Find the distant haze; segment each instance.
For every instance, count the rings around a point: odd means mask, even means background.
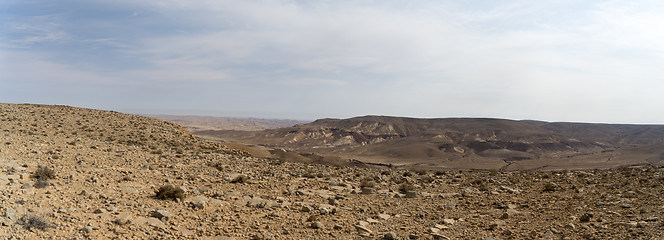
[[[178,114],[296,119],[341,118],[364,115],[385,115],[415,117],[488,117],[537,120],[624,123],[664,123],[664,18],[664,1],[460,1],[326,1],[122,0],[64,0],[60,1],[2,0],[0,7],[0,102],[60,104],[136,113],[161,114]]]

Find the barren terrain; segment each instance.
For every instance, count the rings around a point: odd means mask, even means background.
[[[370,164],[389,165],[393,167],[439,170],[448,169],[530,170],[534,169],[553,170],[607,168],[626,166],[664,164],[664,125],[639,125],[568,123],[553,123],[537,121],[519,121],[500,119],[451,118],[435,119],[423,119],[377,116],[366,116],[347,119],[322,119],[311,123],[260,131],[221,131],[209,130],[192,132],[196,135],[210,139],[250,144],[257,147],[245,149],[251,152],[270,152],[273,157],[288,160],[343,164],[360,162]]]
[[[298,124],[306,123],[306,121],[291,120],[283,119],[270,119],[248,118],[219,117],[205,116],[189,116],[167,115],[147,115],[147,116],[175,123],[185,127],[185,129],[191,132],[195,131],[214,130],[225,130],[248,131],[256,131],[284,127],[289,127]]]
[[[192,136],[178,125],[145,117],[112,112],[59,106],[0,104],[0,202],[0,236],[9,239],[479,239],[660,239],[664,232],[664,168],[656,164],[603,170],[533,171],[489,171],[467,170],[415,171],[402,169],[350,167],[288,162],[251,156],[244,152]]]

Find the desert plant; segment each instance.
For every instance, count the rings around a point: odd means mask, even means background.
[[[55,177],[55,174],[53,170],[47,167],[42,166],[38,166],[38,168],[33,173],[31,177],[35,179],[36,181],[34,185],[37,188],[43,188],[48,186],[51,184],[47,181]]]
[[[556,186],[556,185],[550,182],[547,182],[544,186],[543,191],[547,192],[551,192],[555,191],[557,187]]]
[[[32,179],[33,178],[46,181],[55,177],[55,172],[51,169],[49,167],[39,166],[38,167],[32,175]]]
[[[415,186],[412,184],[408,183],[404,183],[400,185],[398,190],[399,190],[400,193],[406,194],[407,192],[415,190]]]
[[[372,180],[373,179],[367,177],[367,178],[362,179],[359,186],[362,188],[366,187],[373,188],[376,186],[376,182]]]
[[[23,215],[18,221],[18,224],[29,230],[37,229],[42,231],[48,228],[56,227],[53,224],[45,220],[43,217],[26,214],[27,215]]]
[[[175,200],[184,198],[184,191],[180,188],[178,188],[172,185],[163,185],[165,186],[161,186],[157,191],[154,192],[156,193],[155,197],[158,199],[166,200],[167,199]]]

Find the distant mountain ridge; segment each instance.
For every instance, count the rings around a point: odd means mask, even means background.
[[[526,120],[520,121],[515,120],[484,118],[440,118],[432,119],[380,116],[364,116],[345,119],[320,119],[310,123],[300,124],[290,127],[271,129],[253,132],[217,131],[200,131],[195,134],[276,148],[282,148],[294,151],[338,156],[349,159],[359,159],[363,161],[403,165],[454,167],[475,165],[479,168],[503,168],[521,165],[546,166],[558,165],[565,169],[566,165],[579,166],[609,167],[620,165],[661,163],[664,155],[664,125],[641,125],[547,122]]]

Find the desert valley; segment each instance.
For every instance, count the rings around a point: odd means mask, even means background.
[[[1,182],[0,236],[9,239],[660,239],[664,234],[664,169],[662,165],[662,126],[580,124],[490,119],[412,119],[385,117],[363,117],[343,120],[325,119],[293,126],[242,132],[210,128],[189,132],[180,125],[152,118],[115,112],[62,106],[19,104],[0,104],[0,146]]]

